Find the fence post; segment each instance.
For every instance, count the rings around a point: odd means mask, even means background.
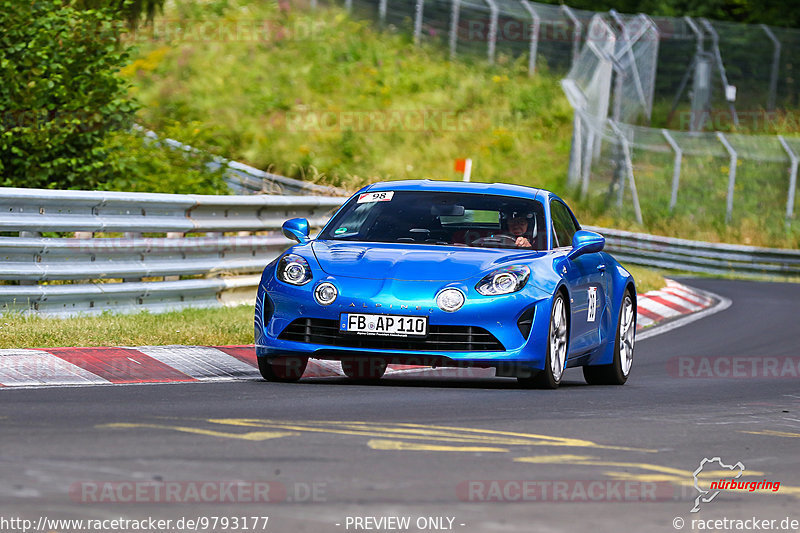
[[[461,0],[453,0],[452,4],[449,42],[450,50],[450,57],[452,61],[456,58],[456,53],[458,34],[458,30]]]
[[[536,61],[538,50],[538,44],[541,20],[538,14],[528,0],[520,0],[523,6],[532,18],[530,47],[529,50],[529,62],[528,64],[529,76],[531,76],[535,73],[536,65]]]
[[[581,181],[581,190],[580,194],[582,198],[587,197],[590,179],[593,155],[593,148],[595,141],[595,133],[593,128],[587,119],[587,130],[585,137],[586,142],[582,148],[582,153],[583,159],[581,163],[582,178]]]
[[[579,184],[581,175],[582,143],[583,143],[582,134],[582,118],[578,110],[574,110],[573,129],[568,170],[568,186],[575,187]]]
[[[716,134],[718,138],[728,152],[730,157],[729,168],[729,178],[726,211],[726,223],[729,223],[732,217],[732,213],[734,197],[734,189],[735,185],[737,161],[738,157],[736,152],[722,132],[717,132]]]
[[[635,217],[639,224],[643,224],[643,220],[633,171],[632,160],[632,155],[628,140],[613,119],[608,122],[620,141],[625,158],[626,172],[631,191]],[[624,186],[624,182],[621,186],[621,191]]]
[[[582,33],[582,25],[578,18],[574,14],[572,10],[567,6],[562,4],[560,7],[563,12],[572,23],[574,28],[573,40],[572,63],[574,65],[578,58],[580,50],[580,44]]]
[[[657,68],[661,35],[657,25],[655,23],[650,17],[644,15],[640,15],[641,19],[646,21],[650,24],[650,29],[653,33],[653,38],[655,39],[655,43],[653,47],[653,54],[652,63],[650,71],[650,79],[654,81],[650,85],[647,97],[647,111],[648,127],[651,123],[652,119],[652,109],[654,100],[655,82],[657,75]]]
[[[488,57],[488,62],[491,66],[495,63],[496,45],[499,11],[497,5],[494,0],[485,0],[490,9],[490,24],[489,33],[487,37],[488,43],[488,47],[487,51]]]
[[[662,129],[661,132],[675,153],[672,182],[671,198],[669,208],[671,214],[674,210],[677,201],[677,196],[681,171],[682,157],[682,150],[674,139],[666,129]]]
[[[771,70],[769,93],[768,97],[767,106],[767,111],[774,111],[776,106],[776,97],[779,68],[781,49],[781,44],[772,31],[767,25],[761,24],[760,26],[764,31],[772,42],[774,46],[773,59]]]
[[[701,22],[706,30],[712,37],[713,51],[717,64],[726,95],[726,99],[729,103],[729,107],[731,112],[734,124],[738,126],[739,122],[734,103],[736,98],[730,100],[728,92],[729,84],[719,48],[719,38],[718,34],[711,24],[707,19],[703,18]]]
[[[345,0],[345,6],[346,10],[348,13],[352,12],[352,0]]]
[[[385,24],[386,19],[387,7],[387,0],[380,0],[379,5],[379,20],[381,24]]]
[[[317,7],[317,0],[311,0],[310,2],[310,6],[312,10],[312,11],[316,11]]]
[[[782,135],[778,135],[778,138],[782,146],[789,156],[791,161],[790,174],[790,178],[786,210],[786,223],[788,225],[793,217],[794,206],[795,202],[796,184],[798,171],[798,164],[799,160],[798,156],[788,144]]]
[[[415,8],[414,29],[414,41],[415,45],[419,45],[421,36],[422,24],[423,20],[424,0],[416,0]]]

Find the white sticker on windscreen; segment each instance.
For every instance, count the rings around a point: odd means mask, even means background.
[[[357,202],[358,204],[365,203],[385,201],[391,201],[394,191],[385,191],[383,192],[379,192],[365,193],[360,195]]]

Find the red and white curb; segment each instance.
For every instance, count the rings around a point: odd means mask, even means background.
[[[250,346],[171,346],[17,349],[0,349],[0,389],[14,389],[35,387],[204,382],[260,379],[254,347]],[[637,339],[642,339],[669,330],[727,307],[731,301],[668,280],[666,288],[638,295]],[[436,377],[455,376],[465,378],[492,377],[495,370],[478,368],[440,369],[410,365],[390,365],[386,373],[390,375]],[[334,377],[343,376],[340,362],[311,359],[303,377]]]
[[[637,331],[653,326],[664,321],[698,312],[714,306],[720,298],[714,295],[688,287],[677,282],[668,279],[664,288],[637,295]]]

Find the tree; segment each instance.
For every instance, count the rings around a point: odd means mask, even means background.
[[[0,80],[0,119],[3,125],[0,135],[0,186],[67,188],[94,188],[108,170],[107,153],[103,146],[104,138],[109,131],[129,128],[136,106],[127,98],[127,86],[116,74],[128,57],[117,41],[120,30],[115,14],[107,9],[78,10],[60,0],[0,0]]]

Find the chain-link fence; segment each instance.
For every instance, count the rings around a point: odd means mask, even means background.
[[[592,12],[522,0],[330,0],[357,15],[410,32],[416,42],[435,42],[447,48],[451,57],[482,57],[492,64],[523,58],[531,75],[542,69],[566,75],[562,85],[576,111],[568,181],[585,195],[618,205],[640,221],[678,217],[690,223],[723,227],[746,219],[755,226],[785,229],[797,210],[796,186],[800,139],[780,136],[719,133],[738,124],[746,131],[763,130],[777,116],[772,112],[797,107],[799,88],[794,58],[800,56],[800,30],[695,19]],[[791,111],[778,115],[791,124]],[[650,128],[651,124],[663,125],[672,129]]]

